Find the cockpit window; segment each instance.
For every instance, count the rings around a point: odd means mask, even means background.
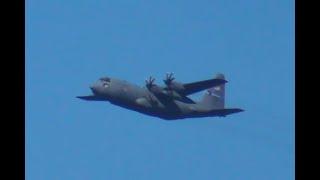
[[[105,88],[109,87],[110,86],[109,82],[104,82],[103,85]]]
[[[102,78],[100,78],[101,83],[102,81],[102,86],[106,88],[110,86],[110,80],[111,82],[110,78],[106,77]]]

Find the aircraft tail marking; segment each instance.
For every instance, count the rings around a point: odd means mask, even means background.
[[[205,106],[209,108],[216,109],[223,109],[225,105],[225,84],[221,84],[221,85],[216,86],[208,89],[206,93],[204,94],[202,100],[199,102],[201,103]],[[217,79],[221,79],[225,80],[225,79],[224,75],[219,73],[214,77]]]

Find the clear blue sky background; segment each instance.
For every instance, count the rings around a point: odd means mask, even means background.
[[[31,180],[129,180],[161,180],[165,179],[202,180],[294,180],[294,48],[294,0],[201,0],[197,1],[185,0],[61,0],[26,0],[26,179]],[[227,106],[244,108],[245,112],[222,118],[203,118],[180,121],[166,121],[144,115],[102,102],[87,102],[74,98],[79,95],[87,95],[91,93],[88,86],[98,78],[105,75],[121,78],[143,86],[145,78],[152,74],[161,84],[165,73],[173,71],[178,81],[187,82],[211,78],[215,73],[223,72],[228,80],[226,102]],[[199,98],[203,92],[193,97]]]

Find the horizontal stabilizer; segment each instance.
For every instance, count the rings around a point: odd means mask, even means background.
[[[209,113],[209,114],[214,115],[220,116],[224,116],[235,113],[243,112],[244,110],[237,108],[230,108],[226,109],[219,109],[211,110]]]
[[[107,100],[104,98],[92,95],[88,95],[90,96],[77,96],[77,98],[89,101],[103,101]]]
[[[223,79],[209,79],[211,80],[207,80],[190,83],[187,83],[183,85],[185,89],[182,93],[185,95],[187,95],[195,93],[206,89],[220,85],[225,84],[227,81]]]

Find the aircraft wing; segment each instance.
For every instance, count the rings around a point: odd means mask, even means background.
[[[77,96],[77,98],[89,101],[105,101],[105,99],[101,97],[98,97],[93,95],[89,95],[87,96]]]
[[[182,94],[187,96],[187,95],[195,93],[207,89],[223,84],[225,84],[227,81],[223,79],[211,79],[207,80],[201,81],[196,82],[188,83],[183,84],[183,90],[182,90],[178,93],[182,93]]]

